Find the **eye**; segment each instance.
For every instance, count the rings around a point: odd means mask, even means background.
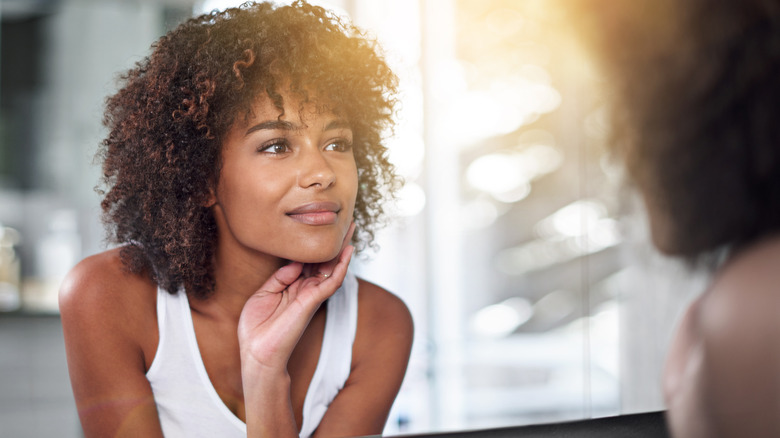
[[[262,145],[258,148],[258,152],[277,155],[289,152],[290,147],[287,141],[282,139],[276,139]]]
[[[346,152],[352,150],[352,143],[344,139],[338,139],[340,140],[335,140],[327,144],[325,148],[326,151]]]

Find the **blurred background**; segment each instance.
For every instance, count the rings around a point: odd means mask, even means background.
[[[390,143],[391,158],[407,181],[394,208],[396,220],[378,236],[379,250],[352,262],[354,271],[404,298],[413,313],[417,330],[410,367],[387,426],[386,435],[530,424],[664,409],[659,380],[669,339],[683,307],[706,286],[708,278],[654,252],[649,244],[642,205],[608,152],[608,121],[602,82],[572,35],[563,2],[538,0],[336,0],[315,2],[351,19],[379,40],[402,82],[398,128]],[[55,294],[63,275],[81,258],[105,249],[96,186],[100,172],[92,157],[105,132],[101,125],[103,99],[114,91],[116,76],[146,55],[154,40],[193,14],[236,5],[239,1],[156,0],[0,0],[0,437],[82,436],[68,380]]]

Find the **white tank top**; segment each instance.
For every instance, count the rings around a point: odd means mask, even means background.
[[[233,414],[222,401],[211,383],[201,357],[195,335],[191,313],[186,293],[171,294],[158,288],[157,301],[157,314],[159,330],[159,343],[155,357],[146,375],[151,386],[165,438],[220,437],[246,437],[246,424]],[[300,437],[309,437],[316,429],[329,405],[346,382],[351,368],[352,347],[357,327],[357,278],[349,272],[342,285],[327,302],[326,321],[319,360],[304,401]]]

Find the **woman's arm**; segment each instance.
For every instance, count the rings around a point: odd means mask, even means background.
[[[373,284],[360,280],[359,293],[357,334],[353,348],[352,370],[346,383],[329,407],[314,435],[316,437],[335,437],[382,434],[390,410],[404,378],[410,354],[413,337],[413,324],[411,316],[405,304],[396,296]]]
[[[69,273],[60,290],[59,302],[71,383],[81,423],[86,437],[163,437],[151,389],[145,375],[146,359],[142,345],[152,343],[152,353],[156,348],[156,315],[154,298],[148,295],[157,291],[148,282],[122,271],[117,251],[110,251],[84,260]]]
[[[290,379],[287,369],[289,358],[312,317],[321,304],[340,287],[346,275],[350,259],[354,248],[348,244],[354,229],[354,224],[345,238],[341,252],[335,260],[318,265],[305,267],[297,261],[276,271],[260,289],[249,298],[242,311],[238,331],[241,360],[241,368],[246,415],[247,433],[248,437],[298,437],[298,429],[291,404]]]

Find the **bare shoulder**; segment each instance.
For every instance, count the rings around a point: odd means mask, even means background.
[[[380,362],[383,368],[390,366],[396,369],[394,373],[403,376],[410,355],[414,331],[412,317],[406,305],[399,297],[379,286],[365,280],[359,279],[357,332],[353,349],[353,366],[363,364],[373,367]]]
[[[413,321],[407,306],[398,296],[375,284],[362,279],[358,279],[359,287],[358,299],[359,311],[359,326],[369,326],[371,332],[389,332],[411,337],[413,332]]]
[[[155,285],[147,276],[127,271],[120,258],[120,250],[116,248],[87,257],[75,266],[66,277],[61,286],[59,296],[60,304],[68,309],[81,306],[120,307],[137,304],[148,297],[150,289],[156,289]]]
[[[146,276],[129,272],[125,269],[120,258],[119,249],[112,249],[86,258],[76,265],[68,274],[60,287],[59,296],[59,305],[64,325],[87,327],[91,329],[108,328],[122,330],[129,334],[136,333],[142,328],[148,333],[149,323],[156,325],[156,285]]]
[[[780,256],[780,238],[767,238],[737,253],[717,272],[710,289],[696,301],[685,318],[690,320],[678,335],[687,354],[678,356],[685,359],[679,366],[680,388],[676,403],[670,406],[673,426],[679,430],[699,428],[705,432],[701,434],[688,433],[684,436],[713,436],[708,432],[717,431],[723,436],[780,436],[780,421],[776,414],[780,409],[780,344]]]
[[[71,384],[85,436],[162,436],[151,389],[145,375],[154,357],[159,337],[156,318],[156,288],[151,280],[143,275],[131,273],[124,269],[118,250],[110,250],[87,258],[72,269],[61,286],[59,298],[62,325]]]
[[[780,237],[775,236],[760,241],[735,254],[717,273],[709,290],[701,299],[698,315],[702,330],[713,335],[732,335],[735,340],[747,335],[772,334],[780,334],[780,283]]]

